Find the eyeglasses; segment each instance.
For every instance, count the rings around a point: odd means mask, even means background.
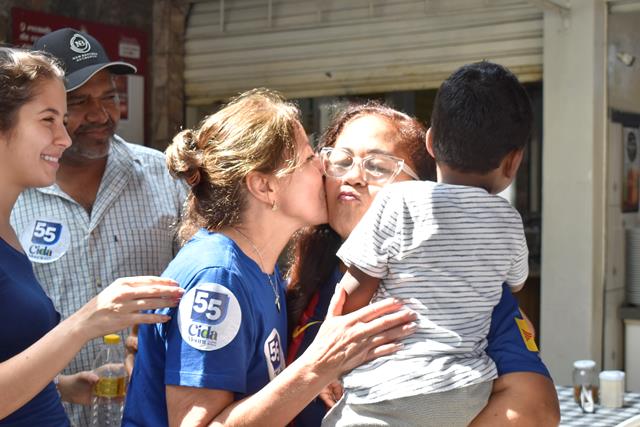
[[[419,180],[418,176],[410,167],[406,165],[403,159],[390,155],[379,153],[372,154],[362,158],[354,156],[344,149],[329,147],[321,148],[320,154],[324,174],[330,177],[339,178],[345,175],[358,163],[361,169],[364,173],[364,179],[369,184],[384,184],[391,183],[402,170],[415,180]]]

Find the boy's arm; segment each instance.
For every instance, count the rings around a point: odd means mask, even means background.
[[[368,305],[379,286],[380,279],[367,275],[356,267],[350,266],[338,286],[342,287],[347,292],[347,297],[343,309],[343,314],[347,314],[367,305]]]
[[[525,283],[526,282],[522,282],[514,286],[510,286],[510,289],[512,293],[515,293],[520,291],[523,287]]]
[[[506,283],[508,284],[511,291],[513,293],[520,291],[525,284],[529,273],[529,268],[528,263],[529,253],[525,235],[523,230],[520,234],[520,245],[516,255],[513,260],[509,271],[507,275]]]

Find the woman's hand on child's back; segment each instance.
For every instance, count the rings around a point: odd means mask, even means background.
[[[403,307],[402,302],[396,299],[387,299],[377,302],[345,315],[341,315],[346,296],[344,290],[338,287],[330,303],[327,317],[323,323],[314,341],[300,358],[318,366],[318,371],[326,374],[333,381],[344,373],[372,359],[393,353],[403,346],[398,341],[415,332],[417,326],[415,322],[416,313]]]

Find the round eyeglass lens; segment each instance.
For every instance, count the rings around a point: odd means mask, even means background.
[[[323,164],[326,174],[337,177],[341,176],[345,174],[350,170],[353,165],[353,158],[347,153],[341,150],[335,150],[335,149],[324,153],[323,160]]]
[[[382,155],[378,156],[374,155],[365,159],[364,165],[367,181],[373,183],[382,183],[395,176],[400,166],[397,160]]]

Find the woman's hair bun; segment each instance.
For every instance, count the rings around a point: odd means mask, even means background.
[[[173,176],[184,180],[192,187],[196,186],[200,182],[202,161],[202,152],[198,146],[197,133],[190,129],[185,129],[180,132],[173,138],[172,142],[166,150],[166,161],[168,169]]]

